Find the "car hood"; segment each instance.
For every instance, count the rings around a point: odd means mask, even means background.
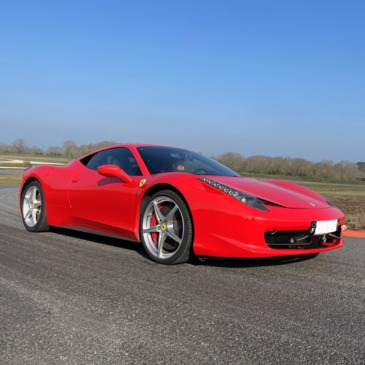
[[[241,192],[278,205],[289,208],[296,209],[321,209],[330,207],[330,205],[320,196],[316,193],[309,190],[307,195],[305,188],[295,184],[291,184],[292,189],[283,186],[279,186],[280,182],[273,183],[266,181],[257,180],[252,178],[217,176],[206,177]],[[298,191],[294,190],[296,186]]]

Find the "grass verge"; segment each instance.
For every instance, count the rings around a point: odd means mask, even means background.
[[[322,183],[302,183],[302,184],[319,193],[330,201],[345,213],[346,217],[346,224],[349,229],[360,230],[365,230],[365,185],[342,184]]]
[[[0,184],[20,184],[21,182],[21,176],[0,174]]]

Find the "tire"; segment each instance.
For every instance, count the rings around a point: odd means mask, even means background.
[[[39,232],[48,231],[49,229],[46,216],[46,210],[45,199],[43,189],[41,185],[38,181],[34,180],[24,187],[21,197],[21,207],[22,217],[23,223],[26,229],[31,232]]]
[[[175,264],[187,262],[190,257],[193,237],[192,220],[186,205],[180,197],[172,191],[168,190],[164,190],[154,194],[153,196],[145,200],[141,210],[140,225],[140,235],[145,251],[151,259],[159,263],[166,264]]]

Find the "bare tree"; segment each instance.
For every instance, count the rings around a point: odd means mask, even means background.
[[[73,140],[66,140],[63,144],[63,153],[67,158],[71,159],[75,158],[78,154],[78,148],[76,144]]]
[[[26,142],[21,138],[14,140],[13,144],[12,144],[16,151],[16,153],[21,154],[25,152],[27,148]]]
[[[356,164],[359,170],[364,171],[365,171],[365,162],[357,162],[357,164]]]
[[[244,165],[245,161],[243,156],[238,153],[231,152],[227,152],[218,157],[217,160],[228,167],[237,172],[240,172],[244,170]]]
[[[46,155],[51,156],[62,156],[62,148],[58,147],[54,147],[50,146],[52,147],[48,147],[46,151]]]

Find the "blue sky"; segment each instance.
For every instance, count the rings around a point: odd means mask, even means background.
[[[64,141],[72,139],[79,145],[103,141],[160,143],[190,148],[208,155],[219,155],[225,152],[237,152],[245,156],[257,155],[299,157],[314,161],[327,160],[365,161],[365,2],[346,0],[221,0],[168,0],[100,1],[13,0],[0,2],[0,142],[9,144],[22,137],[29,146],[62,146]]]

